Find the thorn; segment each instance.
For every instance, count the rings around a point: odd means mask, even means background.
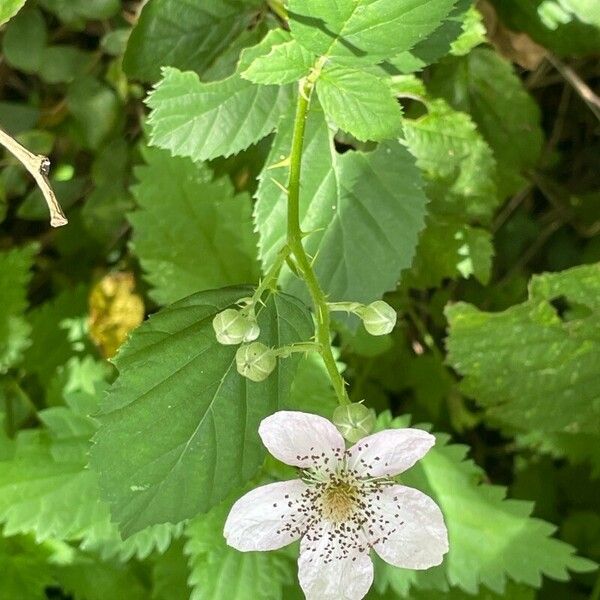
[[[271,177],[271,181],[282,191],[287,195],[289,194],[288,190],[285,186],[275,179]]]
[[[325,227],[320,228],[315,229],[305,232],[301,232],[301,237],[304,238],[316,233],[320,232],[325,231]]]
[[[285,167],[289,167],[291,163],[291,157],[289,156],[282,160],[267,167],[267,170]]]
[[[312,256],[311,263],[311,267],[313,267],[319,255],[320,249],[320,247],[315,254],[313,258]]]

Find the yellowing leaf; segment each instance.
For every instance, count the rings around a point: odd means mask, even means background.
[[[127,338],[128,334],[142,322],[144,317],[144,304],[142,299],[135,291],[135,281],[132,273],[110,273],[102,279],[92,288],[89,299],[90,313],[90,336],[100,348],[104,356],[108,358],[114,356],[121,345]]]

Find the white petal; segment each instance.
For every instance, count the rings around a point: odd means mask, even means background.
[[[395,485],[372,494],[367,498],[367,502],[375,514],[374,522],[368,527],[370,540],[376,552],[387,562],[395,566],[410,569],[426,569],[441,563],[444,555],[448,550],[448,540],[447,531],[440,508],[430,497],[415,489],[399,485]]]
[[[259,433],[264,444],[272,455],[286,464],[303,468],[328,465],[334,468],[345,449],[344,441],[341,435],[331,422],[320,416],[302,412],[288,411],[279,411],[264,419],[259,426]]]
[[[298,539],[304,531],[303,524],[307,517],[306,511],[301,507],[305,504],[302,495],[308,487],[300,480],[292,480],[265,485],[252,490],[237,501],[231,509],[224,527],[224,535],[228,544],[240,551],[262,551],[278,549]]]
[[[348,462],[349,467],[362,474],[377,477],[387,475],[395,475],[408,469],[424,456],[435,443],[435,437],[423,430],[408,428],[402,429],[389,429],[373,434],[362,439],[348,450],[349,457]]]
[[[298,564],[298,576],[300,584],[307,600],[361,600],[367,593],[373,582],[373,567],[367,545],[363,545],[362,552],[356,547],[341,547],[339,537],[330,537],[331,528],[326,525],[318,530],[317,538],[306,536],[302,540]]]

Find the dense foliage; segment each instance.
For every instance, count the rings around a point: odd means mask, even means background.
[[[594,90],[600,82],[600,4],[593,0],[388,0],[1,0],[0,128],[30,151],[52,159],[49,180],[70,223],[51,229],[42,191],[13,153],[6,151],[0,172],[0,600],[76,599],[275,600],[302,598],[296,577],[297,546],[268,553],[239,553],[224,542],[223,525],[233,502],[257,484],[289,478],[291,470],[267,455],[258,435],[260,421],[280,408],[332,417],[337,406],[364,401],[376,429],[416,426],[436,433],[437,445],[400,480],[430,495],[443,510],[451,547],[442,565],[422,571],[395,568],[378,559],[369,599],[600,599],[600,511],[600,101]],[[257,375],[252,352],[241,367],[238,347],[214,335],[219,312],[240,308],[257,329],[239,336],[275,353]],[[364,306],[383,299],[399,314],[393,333],[372,337],[380,323]]]

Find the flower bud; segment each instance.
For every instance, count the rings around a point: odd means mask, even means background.
[[[372,432],[376,422],[375,412],[365,406],[361,403],[355,403],[341,406],[336,408],[331,419],[345,439],[353,444]]]
[[[372,303],[362,308],[358,314],[362,318],[364,326],[367,332],[372,335],[377,336],[385,335],[391,333],[396,325],[397,315],[396,311],[386,302],[380,300]]]
[[[216,336],[218,342],[224,345],[235,345],[256,340],[260,333],[260,329],[255,319],[235,309],[226,309],[215,316],[213,320],[213,326]]]
[[[253,342],[253,343],[241,346],[236,353],[236,364],[238,372],[243,376],[255,382],[260,382],[266,379],[273,371],[277,364],[277,356],[270,348],[259,342]]]

